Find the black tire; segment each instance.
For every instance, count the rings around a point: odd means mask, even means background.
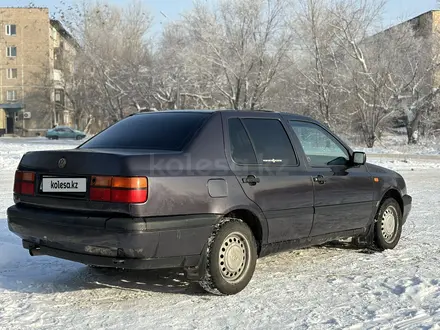
[[[392,198],[387,198],[381,205],[377,213],[375,224],[374,233],[374,242],[377,247],[382,250],[389,249],[394,249],[398,243],[400,239],[402,230],[402,211],[399,204],[396,200]]]
[[[206,291],[213,294],[228,295],[236,294],[243,290],[249,283],[255,270],[257,257],[257,245],[253,234],[250,228],[240,219],[226,218],[216,225],[211,236],[208,241],[208,245],[205,256],[204,265],[204,273],[199,283],[202,288]]]

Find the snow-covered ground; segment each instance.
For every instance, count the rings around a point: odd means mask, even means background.
[[[399,154],[422,155],[440,155],[440,137],[425,137],[420,139],[418,144],[414,145],[407,145],[407,136],[400,129],[400,134],[396,134],[399,132],[388,133],[384,133],[383,137],[374,144],[376,145],[372,148],[367,148],[359,142],[349,143],[358,147],[355,150],[364,151],[371,154]],[[346,137],[347,142],[351,140]]]
[[[48,257],[30,257],[22,247],[20,240],[7,230],[6,209],[12,202],[13,174],[22,154],[29,150],[67,148],[77,145],[76,141],[63,141],[49,142],[43,139],[0,139],[0,329],[22,329],[30,327],[38,329],[255,329],[440,329],[440,247],[438,240],[440,233],[439,216],[440,212],[439,159],[423,160],[395,158],[390,162],[385,156],[371,161],[400,171],[406,177],[409,192],[413,197],[413,210],[403,232],[401,242],[395,250],[372,254],[363,254],[355,250],[340,248],[315,248],[283,253],[259,260],[254,277],[248,287],[237,296],[219,297],[206,294],[195,285],[186,283],[182,275],[172,271],[99,271],[83,265]]]

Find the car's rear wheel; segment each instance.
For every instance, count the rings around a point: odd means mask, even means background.
[[[208,241],[208,247],[206,253],[204,275],[199,282],[203,289],[211,293],[228,295],[235,294],[243,290],[247,286],[251,279],[255,269],[257,257],[257,247],[255,239],[251,230],[243,221],[239,219],[225,218],[217,225]]]
[[[383,249],[393,249],[398,243],[400,239],[402,230],[402,211],[397,201],[393,198],[389,198],[383,202],[377,214],[375,225],[374,236],[374,241],[378,248]]]

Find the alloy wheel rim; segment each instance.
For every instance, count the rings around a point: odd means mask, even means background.
[[[382,216],[381,223],[381,229],[382,235],[384,239],[387,243],[392,243],[394,240],[397,233],[397,211],[394,206],[388,206],[386,210],[384,212]]]
[[[218,262],[221,274],[226,281],[230,283],[238,282],[247,272],[249,268],[250,256],[250,245],[247,239],[242,234],[235,232],[227,236],[222,243],[220,250]]]

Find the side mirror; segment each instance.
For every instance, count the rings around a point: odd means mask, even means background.
[[[357,166],[358,165],[364,165],[366,162],[366,154],[363,152],[354,152],[352,157],[353,161],[353,165]]]

